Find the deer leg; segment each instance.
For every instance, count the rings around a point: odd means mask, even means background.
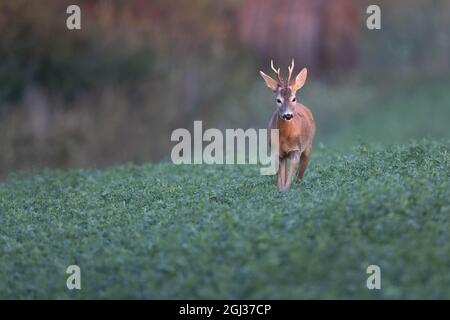
[[[277,184],[278,190],[280,190],[282,185],[281,176],[281,170],[282,164],[282,160],[280,159],[279,165],[277,173]]]
[[[285,171],[284,182],[284,186],[287,182],[288,180],[288,176],[289,170],[288,172],[289,162],[289,156],[288,156],[285,161]]]
[[[312,152],[312,148],[310,147],[303,152],[300,158],[300,163],[297,175],[297,182],[299,183],[302,181],[304,174],[309,162],[310,157]]]
[[[285,183],[285,166],[286,158],[280,158],[278,171],[277,174],[277,181],[278,189],[280,192],[283,188]]]
[[[300,157],[300,153],[298,152],[291,152],[289,156],[290,160],[289,172],[286,179],[283,190],[281,191],[289,191],[295,171],[296,165],[298,164]],[[286,163],[287,165],[287,161],[286,159]]]

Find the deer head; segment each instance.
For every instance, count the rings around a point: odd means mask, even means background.
[[[288,77],[285,82],[280,73],[280,68],[276,69],[273,64],[273,60],[271,60],[271,68],[275,73],[277,77],[277,81],[260,70],[260,73],[264,80],[267,86],[275,93],[276,97],[276,103],[278,108],[278,112],[279,116],[282,120],[289,121],[294,117],[294,107],[297,102],[296,99],[296,93],[300,88],[304,86],[306,80],[307,74],[307,69],[303,68],[296,77],[294,82],[291,83],[291,77],[294,67],[294,60],[293,58],[291,64],[288,68]]]

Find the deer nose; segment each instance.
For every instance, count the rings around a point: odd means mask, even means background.
[[[286,120],[291,120],[293,118],[293,114],[291,113],[284,113],[282,116],[283,119]]]

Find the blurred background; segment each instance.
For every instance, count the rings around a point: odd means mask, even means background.
[[[222,1],[104,0],[67,1],[55,0],[0,0],[0,180],[13,171],[46,168],[102,167],[129,162],[138,163],[157,162],[169,156],[173,144],[170,140],[171,131],[181,127],[191,129],[195,120],[203,120],[203,128],[265,128],[275,107],[273,94],[265,86],[258,73],[260,68],[270,74],[270,57],[286,72],[290,59],[295,58],[297,72],[306,65],[309,70],[307,84],[299,93],[299,100],[310,107],[318,123],[317,146],[344,149],[361,141],[380,144],[405,142],[423,137],[447,139],[450,133],[450,0],[363,1],[341,0],[226,0]],[[69,4],[80,5],[82,29],[73,31],[66,29],[66,9]],[[366,9],[371,3],[381,6],[381,30],[367,30],[366,25]]]

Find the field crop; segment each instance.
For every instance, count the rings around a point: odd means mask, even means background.
[[[256,165],[225,166],[192,165],[176,166],[168,162],[142,166],[128,165],[99,170],[44,171],[12,175],[0,187],[0,298],[55,298],[59,299],[88,298],[270,298],[278,299],[339,298],[450,298],[450,193],[449,185],[450,161],[448,141],[423,141],[406,144],[386,146],[359,145],[348,152],[327,150],[317,147],[303,184],[297,185],[288,193],[277,193],[274,176],[261,176]],[[69,291],[66,286],[66,267],[73,264],[81,266],[82,290]],[[368,290],[366,286],[366,267],[372,264],[381,266],[382,290]]]

